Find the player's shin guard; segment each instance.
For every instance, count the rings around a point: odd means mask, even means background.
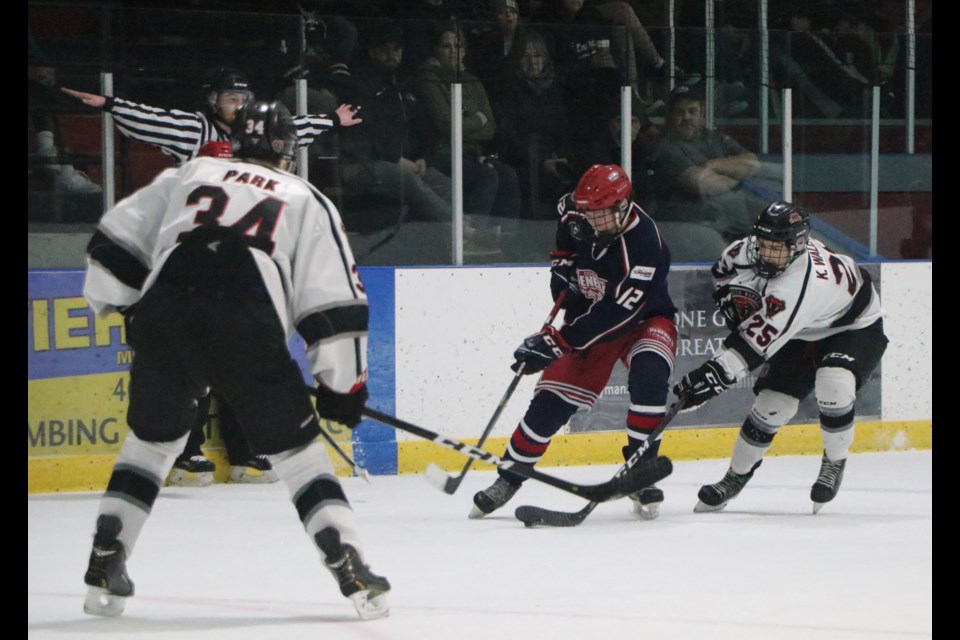
[[[841,485],[849,449],[854,438],[856,379],[853,373],[845,369],[837,367],[823,367],[817,371],[816,382],[816,393],[820,414],[821,434],[823,439],[824,451],[818,476],[811,488],[810,498],[813,503],[813,513],[817,514],[824,504],[835,498]]]

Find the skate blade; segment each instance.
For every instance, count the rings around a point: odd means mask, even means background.
[[[110,617],[115,617],[121,615],[125,607],[127,597],[118,596],[103,588],[90,586],[89,585],[84,604],[84,612],[91,615]]]
[[[230,483],[261,484],[273,483],[277,482],[279,478],[274,470],[269,470],[263,471],[255,469],[243,467],[232,467],[230,475]]]
[[[213,472],[199,473],[190,472],[178,469],[173,469],[170,474],[167,480],[167,486],[198,487],[204,487],[212,485],[214,480],[214,476]]]
[[[484,512],[474,505],[468,515],[469,519],[479,519],[484,517],[489,514]]]
[[[694,508],[694,512],[698,513],[713,512],[719,511],[725,508],[725,507],[729,501],[721,503],[721,504],[714,506],[709,505],[699,500],[698,503]]]
[[[361,590],[349,596],[353,603],[360,618],[364,620],[369,620],[387,617],[389,614],[388,592],[373,592],[369,590]]]
[[[659,507],[661,503],[650,503],[645,505],[638,502],[634,502],[633,507],[634,513],[642,519],[648,520],[652,520],[657,518],[659,514]]]
[[[817,514],[820,510],[826,503],[823,503],[813,502],[812,512],[813,514]]]

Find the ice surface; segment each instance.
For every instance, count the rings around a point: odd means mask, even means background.
[[[601,504],[579,527],[526,529],[512,514],[523,503],[576,512],[585,501],[546,485],[530,481],[507,506],[482,520],[468,520],[472,494],[494,480],[494,472],[472,470],[454,496],[443,494],[418,475],[342,479],[360,523],[368,563],[393,583],[390,617],[363,623],[322,566],[282,485],[216,485],[205,488],[163,488],[127,568],[137,590],[121,618],[102,619],[82,613],[85,571],[100,494],[93,493],[28,496],[28,637],[37,639],[320,640],[490,640],[857,639],[923,638],[932,636],[932,451],[852,454],[838,498],[812,516],[809,490],[819,471],[820,456],[768,457],[744,492],[721,513],[693,514],[698,487],[721,479],[728,460],[676,461],[674,473],[659,485],[667,495],[657,520],[644,522],[632,514],[627,499]],[[584,483],[605,482],[616,470],[615,466],[541,468],[548,473]]]

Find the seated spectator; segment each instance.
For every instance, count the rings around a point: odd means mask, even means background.
[[[552,57],[542,34],[537,31],[527,31],[509,58],[509,67],[496,84],[499,90],[492,97],[497,126],[493,144],[501,158],[518,172],[524,203],[524,218],[553,220],[556,215],[556,202],[562,195],[575,187],[577,173],[570,168],[569,123],[563,103],[562,90],[554,68]]]
[[[405,36],[405,53],[401,71],[405,73],[415,73],[430,58],[434,56],[434,33],[441,25],[454,19],[461,21],[473,17],[464,5],[467,3],[463,0],[403,0],[395,3],[388,0],[384,4],[385,8],[390,8],[403,25]]]
[[[643,114],[641,101],[634,96],[631,106],[631,182],[633,190],[632,198],[646,211],[655,217],[655,197],[651,174],[650,159],[658,143],[660,130]],[[582,174],[586,169],[595,164],[613,164],[622,165],[621,139],[622,119],[620,101],[609,101],[604,107],[602,116],[607,128],[607,134],[597,138],[589,146],[578,153],[574,169],[576,175]]]
[[[540,29],[550,40],[549,44],[558,73],[564,84],[564,101],[571,123],[571,142],[574,148],[581,148],[597,136],[605,135],[604,125],[597,116],[606,101],[619,98],[620,89],[629,79],[628,59],[625,40],[617,37],[616,30],[594,5],[583,0],[548,0],[542,4],[538,13],[532,17],[528,26]]]
[[[421,109],[421,127],[429,164],[449,174],[451,166],[451,123],[452,83],[462,83],[462,132],[464,203],[464,213],[471,218],[464,224],[488,231],[478,236],[498,244],[502,226],[518,218],[522,206],[517,174],[509,165],[488,154],[487,146],[495,135],[496,125],[488,94],[478,79],[464,68],[463,61],[466,50],[466,43],[462,32],[455,23],[446,23],[437,30],[434,39],[434,55],[420,67],[413,87]],[[465,237],[472,235],[466,230]]]
[[[404,53],[403,30],[399,22],[389,20],[371,26],[363,32],[364,47],[355,66],[353,90],[356,104],[363,109],[365,126],[342,130],[340,138],[340,176],[343,184],[365,193],[383,196],[410,206],[410,220],[448,221],[452,219],[450,178],[428,163],[423,157],[411,135],[415,120],[417,104],[406,84],[406,80],[397,75]]]
[[[489,94],[493,94],[499,81],[506,73],[511,52],[522,39],[523,28],[520,26],[517,0],[489,0],[495,22],[493,28],[481,31],[470,44],[470,54],[466,61],[466,65],[484,84]]]
[[[46,164],[37,164],[29,173],[38,179],[34,182],[44,190],[88,194],[101,194],[101,187],[90,179],[83,171],[76,170],[72,164],[59,161],[60,155],[64,152],[58,112],[68,106],[58,86],[56,71],[31,35],[28,31],[28,118],[36,140],[27,147]]]
[[[781,37],[772,39],[771,56],[774,71],[780,75],[782,83],[797,89],[799,95],[794,98],[794,117],[804,117],[806,111],[812,108],[827,118],[852,117],[864,117],[868,114],[865,108],[872,86],[869,71],[858,69],[852,54],[849,60],[835,50],[834,39],[828,31],[815,31],[812,17],[814,13],[803,2],[790,4],[787,14],[786,31],[777,31]]]
[[[656,196],[658,222],[690,222],[714,229],[728,242],[749,234],[757,215],[769,204],[770,200],[757,194],[750,180],[762,167],[756,154],[749,151],[727,134],[705,127],[705,105],[701,82],[694,86],[678,85],[669,96],[664,132],[651,160]],[[705,252],[701,260],[709,260],[711,254]]]

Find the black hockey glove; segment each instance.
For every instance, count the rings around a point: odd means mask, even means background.
[[[570,251],[556,250],[551,252],[551,279],[550,286],[554,301],[559,297],[561,291],[567,290],[567,295],[560,307],[568,308],[579,300],[582,295],[579,289],[577,273],[575,265],[576,254]]]
[[[338,393],[331,390],[322,384],[318,384],[316,392],[316,409],[320,417],[343,424],[352,430],[361,421],[363,409],[368,398],[368,392],[365,384],[352,393]]]
[[[515,350],[514,355],[516,362],[511,365],[511,369],[515,372],[519,371],[520,365],[524,365],[523,374],[525,375],[539,372],[546,368],[551,362],[563,355],[573,350],[562,337],[557,329],[548,325],[545,329],[524,339],[523,343]]]
[[[137,303],[117,309],[124,319],[124,327],[126,342],[132,349],[133,345],[133,326]]]
[[[690,372],[673,388],[673,392],[684,405],[683,411],[687,411],[698,407],[729,388],[735,383],[735,379],[731,379],[720,364],[713,360],[709,360],[697,368]]]

